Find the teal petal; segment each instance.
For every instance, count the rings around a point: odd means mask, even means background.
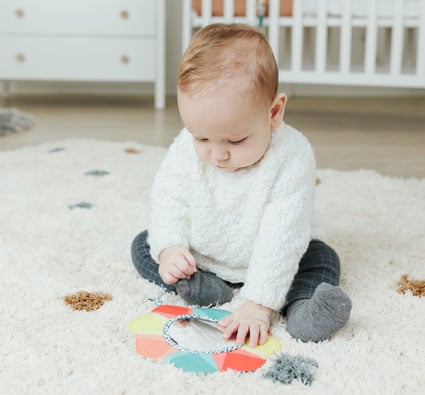
[[[225,310],[212,308],[193,308],[193,311],[194,315],[198,315],[202,317],[206,317],[217,321],[224,319],[226,317],[231,314],[230,312]]]
[[[205,373],[213,373],[218,371],[215,361],[211,355],[207,354],[197,354],[185,352],[181,351],[170,356],[166,359],[177,367],[183,370],[188,372]]]

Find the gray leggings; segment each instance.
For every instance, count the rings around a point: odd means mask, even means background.
[[[290,304],[298,300],[311,298],[317,286],[324,282],[334,285],[339,285],[340,269],[340,264],[339,257],[333,249],[322,241],[313,239],[310,243],[307,250],[301,259],[299,264],[299,268],[290,287],[282,313],[285,314],[287,309]],[[144,231],[134,238],[131,249],[132,260],[137,270],[142,277],[164,288],[170,292],[175,292],[175,286],[163,283],[158,271],[158,265],[152,258],[150,254],[150,247],[147,241],[148,232]],[[227,282],[231,286],[237,288],[241,287],[243,283],[234,284]]]

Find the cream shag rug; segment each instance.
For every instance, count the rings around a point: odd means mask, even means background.
[[[164,393],[275,394],[378,394],[423,393],[425,386],[425,299],[396,292],[398,280],[404,272],[414,279],[425,279],[425,180],[388,178],[367,170],[348,172],[321,170],[317,173],[322,182],[317,187],[316,232],[339,252],[342,263],[341,287],[353,298],[353,311],[348,325],[331,339],[320,344],[305,344],[294,340],[286,333],[283,319],[275,319],[272,332],[281,342],[286,353],[314,358],[319,366],[312,385],[308,387],[295,380],[291,385],[276,384],[263,376],[271,362],[250,375],[230,372],[202,375],[183,372],[170,365],[145,359],[136,353],[134,336],[127,327],[129,321],[150,311],[154,307],[148,298],[157,297],[170,304],[182,304],[181,300],[140,278],[131,264],[130,245],[133,237],[147,226],[148,190],[165,150],[136,144],[88,140],[66,140],[0,153],[0,357],[0,394],[160,394]],[[113,298],[96,311],[74,311],[64,303],[63,296],[80,290],[109,293]],[[238,302],[234,301],[223,307],[230,309]]]

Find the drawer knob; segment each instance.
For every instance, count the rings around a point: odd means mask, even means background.
[[[121,62],[124,64],[128,64],[130,61],[129,56],[126,55],[122,55],[121,58]]]
[[[129,12],[126,10],[122,10],[120,14],[123,19],[128,19],[129,17]]]
[[[25,15],[25,11],[22,9],[16,9],[15,14],[18,18],[23,18]]]
[[[16,55],[16,60],[21,63],[24,62],[25,62],[26,58],[24,54],[23,53],[19,53],[17,54]]]

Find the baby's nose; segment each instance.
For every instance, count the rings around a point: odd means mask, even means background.
[[[227,160],[229,157],[229,152],[225,149],[221,148],[217,148],[213,150],[212,155],[214,159],[214,160],[219,161]]]

